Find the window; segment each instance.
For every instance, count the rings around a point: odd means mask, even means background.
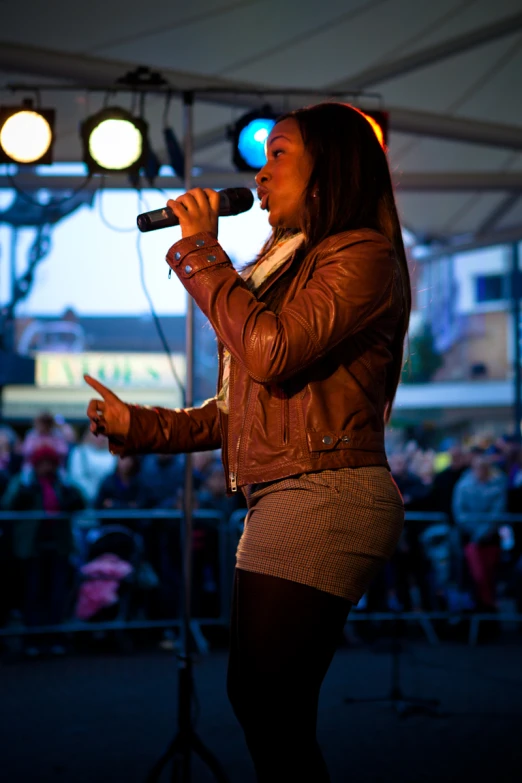
[[[480,275],[475,278],[475,286],[476,288],[475,295],[477,303],[492,302],[502,300],[506,298],[505,281],[505,276],[501,274],[491,274],[489,275]]]

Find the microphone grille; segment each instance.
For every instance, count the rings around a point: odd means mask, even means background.
[[[252,206],[254,202],[254,198],[250,189],[246,187],[239,187],[235,188],[230,188],[226,190],[230,205],[230,215],[236,215],[248,211]]]

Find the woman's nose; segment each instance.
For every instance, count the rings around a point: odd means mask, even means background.
[[[264,183],[268,181],[269,177],[268,173],[266,170],[266,164],[257,174],[255,177],[255,181],[258,186],[260,186]]]

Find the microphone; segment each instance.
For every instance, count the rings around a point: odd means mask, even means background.
[[[251,190],[245,187],[236,187],[234,188],[229,188],[219,191],[220,202],[219,203],[219,216],[225,216],[236,215],[247,211],[252,207],[254,200]],[[179,219],[175,216],[169,206],[163,208],[154,210],[143,213],[137,216],[137,224],[140,231],[145,232],[167,227],[179,225]]]

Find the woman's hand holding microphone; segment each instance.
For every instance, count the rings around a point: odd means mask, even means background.
[[[194,188],[184,193],[175,200],[168,200],[167,205],[178,218],[182,233],[182,237],[185,238],[201,232],[211,232],[216,238],[218,233],[218,223],[220,199],[218,192],[211,189]]]

